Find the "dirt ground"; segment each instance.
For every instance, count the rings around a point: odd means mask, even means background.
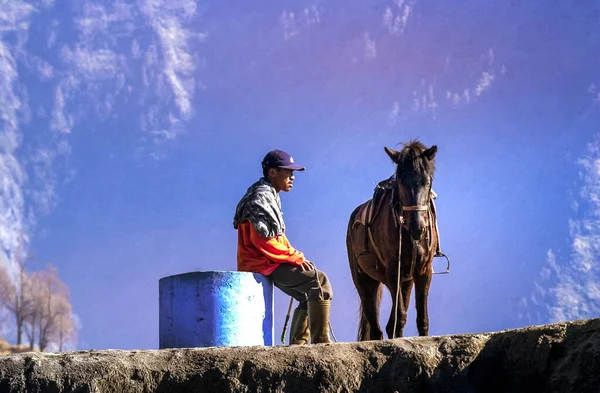
[[[79,351],[60,353],[23,353],[0,356],[0,392],[46,392],[298,392],[302,393],[321,392],[490,392],[561,392],[600,393],[600,318],[493,333],[401,339],[355,343],[341,343],[286,347],[253,347],[188,349]]]

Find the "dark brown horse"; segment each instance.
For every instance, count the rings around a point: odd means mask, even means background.
[[[434,223],[435,218],[432,209],[432,185],[435,169],[434,158],[438,149],[435,145],[428,149],[417,140],[404,145],[403,150],[397,151],[385,147],[386,153],[397,166],[395,176],[387,181],[388,186],[375,193],[374,198],[357,207],[351,215],[347,235],[347,248],[352,277],[360,298],[360,322],[358,336],[359,341],[384,339],[379,320],[379,312],[382,295],[382,284],[388,288],[393,300],[391,314],[385,329],[389,338],[402,337],[413,283],[415,288],[418,333],[422,336],[428,335],[429,325],[427,299],[433,272],[432,261],[438,245],[438,235]]]

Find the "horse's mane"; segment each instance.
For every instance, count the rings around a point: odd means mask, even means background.
[[[409,175],[420,177],[427,177],[425,176],[433,177],[435,170],[435,164],[434,160],[429,160],[421,156],[423,151],[428,150],[419,140],[413,140],[403,144],[404,147],[400,150],[397,161],[398,167],[398,176]]]

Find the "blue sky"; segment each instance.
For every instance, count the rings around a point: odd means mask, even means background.
[[[261,175],[260,162],[266,152],[277,147],[288,151],[308,170],[297,174],[293,192],[281,196],[290,240],[331,277],[334,290],[332,322],[338,340],[351,341],[356,336],[357,299],[348,268],[345,246],[346,223],[352,210],[371,196],[375,183],[391,175],[394,168],[383,150],[414,138],[439,147],[435,182],[443,250],[452,258],[452,274],[434,277],[430,294],[431,335],[491,331],[568,319],[596,317],[600,314],[600,272],[597,265],[600,241],[600,42],[599,5],[592,1],[570,3],[525,2],[353,1],[200,2],[185,0],[171,6],[168,1],[12,1],[0,10],[0,171],[2,175],[0,228],[1,264],[14,268],[11,257],[21,233],[27,235],[36,256],[32,270],[53,262],[71,292],[72,303],[81,323],[77,348],[158,348],[158,280],[164,276],[198,270],[235,270],[236,235],[231,225],[235,206],[247,187]],[[277,336],[281,330],[288,299],[279,293],[276,298]],[[411,306],[405,335],[416,335],[415,314]],[[386,325],[390,301],[386,293],[381,322]]]

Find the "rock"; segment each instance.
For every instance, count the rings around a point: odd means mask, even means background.
[[[408,338],[357,343],[341,343],[286,347],[228,347],[195,349],[78,351],[61,353],[28,353],[0,356],[0,393],[25,392],[282,392],[462,392],[540,392],[600,393],[600,318],[484,334]]]

